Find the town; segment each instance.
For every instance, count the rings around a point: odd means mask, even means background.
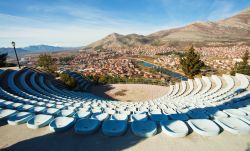
[[[183,74],[180,66],[179,59],[181,55],[185,53],[185,50],[179,50],[173,47],[141,47],[137,48],[116,48],[104,50],[86,49],[82,49],[78,51],[74,52],[65,52],[51,53],[52,57],[57,59],[56,63],[59,71],[71,70],[79,72],[84,76],[88,77],[91,76],[100,76],[104,75],[117,76],[129,78],[137,78],[142,77],[146,79],[157,79],[166,82],[172,79],[173,80],[170,76],[162,74],[163,73],[153,71],[153,70],[148,68],[141,65],[140,60],[146,61],[152,63],[169,70]],[[213,73],[229,73],[232,69],[236,63],[242,61],[241,57],[242,57],[245,51],[250,51],[250,46],[244,45],[240,45],[236,46],[229,46],[225,47],[221,46],[215,47],[195,47],[195,50],[201,54],[201,58]],[[38,55],[28,55],[22,58],[24,65],[31,66],[35,67]],[[68,58],[66,62],[62,58]]]

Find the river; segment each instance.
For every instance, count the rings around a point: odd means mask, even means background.
[[[164,74],[166,74],[177,79],[184,80],[188,80],[188,78],[178,73],[171,71],[167,69],[151,63],[140,60],[139,62],[142,63],[143,66],[151,68],[155,70]]]

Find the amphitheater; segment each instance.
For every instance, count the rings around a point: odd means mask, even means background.
[[[24,67],[20,70],[16,69],[0,69],[0,117],[1,121],[0,130],[0,148],[3,150],[117,150],[228,150],[249,150],[250,136],[250,77],[242,74],[218,76],[214,75],[210,77],[204,76],[200,78],[190,79],[177,83],[166,88],[165,94],[158,98],[141,101],[135,101],[131,102],[108,100],[90,93],[70,90],[50,75],[37,69]],[[84,89],[88,89],[90,84],[74,73],[68,73],[75,78]]]

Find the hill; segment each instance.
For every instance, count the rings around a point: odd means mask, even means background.
[[[146,36],[134,34],[126,35],[122,35],[115,33],[111,34],[104,38],[89,45],[87,47],[98,48],[103,48],[120,47],[124,48],[131,47],[136,47],[144,45],[158,46],[169,45],[180,45],[188,43],[196,44],[209,45],[216,42],[218,45],[225,44],[229,44],[241,42],[245,43],[250,44],[250,8],[249,8],[231,17],[223,20],[212,22],[196,22],[183,27],[166,30],[159,31]]]
[[[88,47],[97,48],[103,48],[120,47],[126,47],[135,46],[146,45],[150,43],[151,39],[145,36],[141,35],[134,34],[126,35],[122,35],[117,33],[113,33],[100,40],[89,45]]]

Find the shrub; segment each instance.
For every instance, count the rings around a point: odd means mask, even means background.
[[[60,80],[66,85],[70,88],[75,88],[76,87],[76,83],[75,79],[69,76],[68,74],[63,73],[61,74],[60,75]]]
[[[8,54],[9,53],[4,53],[0,54],[0,67],[5,67],[6,66],[6,62]]]
[[[40,54],[37,63],[38,67],[39,66],[46,71],[50,73],[54,73],[57,69],[57,66],[55,64],[56,60],[54,59],[49,55],[45,54]]]

